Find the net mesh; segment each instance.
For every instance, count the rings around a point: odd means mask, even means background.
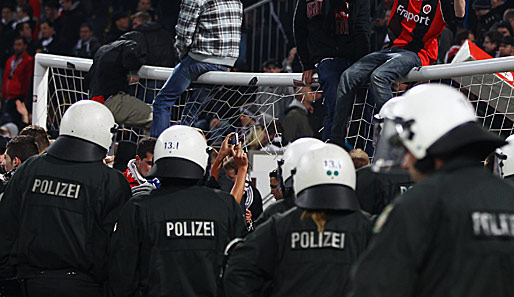
[[[172,108],[171,124],[179,123],[196,126],[204,131],[210,145],[217,146],[228,133],[233,131],[243,135],[241,140],[248,149],[266,151],[272,153],[283,150],[285,144],[282,126],[288,106],[297,98],[301,101],[316,99],[312,116],[314,136],[320,137],[325,109],[321,89],[317,87],[307,88],[292,87],[250,86],[232,86],[228,80],[226,85],[218,85],[192,84]],[[510,101],[514,94],[514,84],[511,79],[501,78],[494,74],[484,74],[441,80],[428,81],[428,83],[448,84],[458,89],[467,96],[475,108],[478,119],[488,130],[506,137],[513,133],[514,103]],[[88,98],[88,93],[83,84],[86,72],[70,69],[50,67],[48,85],[48,109],[47,127],[49,131],[57,131],[63,114],[70,105],[79,100]],[[361,148],[373,157],[372,137],[373,133],[373,115],[376,111],[374,107],[373,98],[367,88],[363,87],[358,90],[348,126],[347,141],[351,147]],[[137,84],[131,86],[131,94],[150,104],[165,81],[142,78]],[[117,136],[117,141],[126,140],[136,142],[145,135],[145,131],[124,126]],[[399,95],[419,81],[406,84],[393,84],[394,95]]]

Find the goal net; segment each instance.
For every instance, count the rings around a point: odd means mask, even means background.
[[[242,141],[249,150],[261,150],[275,155],[285,147],[287,135],[283,134],[284,115],[290,104],[295,100],[315,100],[311,121],[314,135],[320,138],[325,109],[321,90],[317,84],[309,87],[300,87],[301,73],[288,73],[272,74],[266,73],[210,72],[203,75],[185,92],[172,109],[171,124],[178,123],[193,125],[203,130],[210,144],[215,146],[221,142],[228,133],[233,131],[246,136]],[[510,102],[514,94],[514,85],[511,72],[501,76],[494,74],[514,68],[514,57],[445,65],[430,66],[412,70],[403,82],[392,85],[398,95],[413,85],[424,82],[448,84],[462,91],[475,107],[477,116],[484,127],[505,137],[513,133],[514,113],[514,102]],[[68,107],[76,101],[88,98],[88,92],[83,85],[84,77],[91,66],[92,60],[41,54],[36,55],[33,109],[33,123],[45,127],[50,131],[58,131],[61,118]],[[358,90],[348,126],[347,141],[349,146],[365,150],[369,155],[373,157],[372,134],[374,107],[373,98],[365,87]],[[143,66],[139,71],[140,81],[131,87],[131,94],[150,104],[170,74],[173,69]],[[145,137],[145,131],[124,127],[117,136],[117,141],[126,140],[136,142],[141,137]]]

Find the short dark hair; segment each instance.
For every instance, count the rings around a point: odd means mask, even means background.
[[[8,142],[6,148],[6,152],[13,161],[17,157],[23,162],[33,155],[38,155],[38,148],[34,137],[27,135],[18,135],[12,139]]]
[[[148,137],[149,138],[144,138],[139,141],[136,151],[136,155],[140,157],[142,159],[146,158],[146,154],[149,153],[153,154],[154,153],[154,149],[156,142],[156,138]]]
[[[1,9],[6,8],[12,11],[13,13],[16,9],[15,6],[11,4],[5,4],[1,7],[3,8]]]
[[[278,173],[277,169],[275,169],[269,172],[269,178],[274,178],[278,179]]]
[[[29,25],[29,26],[33,32],[33,29],[31,24],[28,20],[27,22],[21,22],[16,25],[15,30],[18,33],[23,30],[23,28],[25,24]]]
[[[33,16],[34,11],[33,10],[32,6],[28,4],[21,6],[21,11],[26,13],[29,17],[30,18],[34,17]]]
[[[36,125],[29,125],[22,129],[19,135],[28,135],[33,137],[34,138],[37,145],[40,153],[46,150],[50,145],[50,143],[48,135],[46,131],[43,127]]]
[[[21,41],[25,44],[23,45],[28,45],[28,42],[27,41],[24,37],[18,36],[14,38],[13,43],[14,45],[14,42],[18,40],[23,40]]]
[[[281,69],[282,67],[282,65],[277,61],[273,59],[268,59],[270,60],[266,60],[263,64],[263,69],[271,67],[273,67]]]
[[[44,20],[40,23],[40,27],[42,24],[46,24],[45,23],[50,27],[54,28],[55,25],[53,24],[55,23],[49,20]]]
[[[489,38],[491,43],[496,43],[498,47],[499,46],[503,38],[503,35],[499,32],[495,30],[491,30],[485,33],[485,37],[487,37]]]
[[[90,31],[93,31],[93,28],[91,24],[87,22],[85,22],[81,24],[80,28],[87,27],[88,27]]]

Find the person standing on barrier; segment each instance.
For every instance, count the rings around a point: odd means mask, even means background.
[[[46,153],[28,159],[21,165],[8,183],[0,205],[0,278],[16,276],[24,281],[25,297],[103,296],[107,279],[107,261],[109,241],[116,220],[122,207],[131,196],[130,188],[126,179],[121,173],[104,165],[102,161],[110,147],[116,127],[114,119],[110,111],[104,105],[88,100],[84,100],[74,104],[65,112],[60,125],[60,134],[56,141],[48,148]]]
[[[395,125],[390,126],[391,131],[382,135],[381,139],[388,135],[376,151],[392,152],[390,160],[399,160],[415,179],[422,178],[408,191],[398,198],[382,212],[374,228],[374,235],[367,250],[356,265],[352,285],[353,291],[347,296],[469,296],[511,296],[514,289],[514,189],[482,166],[482,162],[488,154],[506,143],[496,135],[485,130],[477,121],[474,108],[467,98],[456,89],[445,85],[424,84],[415,87],[407,92],[393,110]]]
[[[349,288],[349,276],[351,266],[366,248],[371,231],[371,222],[368,216],[361,212],[355,192],[355,170],[350,156],[341,148],[332,144],[321,144],[313,147],[302,155],[296,167],[294,189],[297,194],[296,207],[282,214],[273,216],[259,227],[231,252],[224,275],[226,297],[258,296],[265,284],[271,280],[271,296],[344,296]]]
[[[153,108],[154,118],[150,133],[151,137],[158,137],[170,124],[171,108],[190,84],[202,74],[209,71],[225,71],[234,65],[239,55],[239,47],[241,36],[241,28],[243,12],[241,0],[182,0],[176,31],[177,32],[175,46],[181,61],[175,68],[165,84],[153,101]],[[204,100],[205,96],[201,96],[193,100]]]
[[[369,0],[348,1],[326,0],[305,0],[297,2],[294,18],[294,35],[298,53],[303,69],[302,79],[307,85],[311,84],[313,74],[316,70],[325,100],[327,111],[324,121],[323,140],[329,139],[331,135],[331,129],[337,93],[337,87],[342,73],[355,61],[369,53],[370,47],[369,37],[370,19],[370,5]]]
[[[417,0],[395,0],[392,9],[391,17],[388,26],[392,47],[376,52],[370,53],[356,62],[344,72],[341,76],[338,88],[330,141],[344,147],[347,130],[347,121],[352,109],[355,95],[358,88],[368,81],[371,85],[377,110],[379,110],[386,101],[393,97],[391,84],[399,78],[407,75],[410,70],[415,67],[430,65],[437,60],[438,50],[438,37],[442,32],[448,22],[457,19],[463,19],[465,12],[465,0],[453,0],[454,6],[450,5],[452,1],[438,0],[421,1]]]
[[[199,131],[188,126],[176,125],[165,130],[157,140],[154,152],[154,164],[146,178],[161,177],[161,187],[147,195],[142,195],[132,198],[123,209],[113,236],[111,249],[110,281],[115,297],[142,296],[217,296],[220,289],[219,276],[223,262],[223,252],[226,245],[235,237],[241,237],[247,232],[240,206],[230,194],[198,184],[205,176],[208,165],[207,141]]]

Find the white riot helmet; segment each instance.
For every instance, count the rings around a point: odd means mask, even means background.
[[[281,167],[281,175],[282,181],[287,189],[292,187],[291,171],[297,166],[297,163],[302,154],[308,150],[315,145],[324,143],[319,139],[304,137],[306,138],[300,138],[291,143],[286,149],[282,158],[283,164]]]
[[[393,147],[387,150],[381,150],[378,148],[384,146],[391,147],[387,143],[391,137],[396,134],[396,126],[394,114],[394,109],[405,97],[393,97],[384,104],[378,113],[374,117],[373,144],[376,150],[376,152],[373,159],[372,170],[376,172],[381,171],[387,171],[393,166],[399,163],[400,160],[395,159],[403,154],[396,152],[397,148]]]
[[[465,148],[468,153],[472,153],[480,157],[484,157],[505,142],[493,134],[488,132],[477,124],[473,107],[464,95],[454,88],[444,85],[425,84],[416,86],[404,94],[404,99],[393,108],[396,125],[396,134],[386,142],[393,147],[403,145],[418,161],[417,168],[422,171],[431,170],[428,165],[433,157],[449,155]],[[391,148],[384,145],[381,150]],[[421,164],[426,161],[427,167]]]
[[[507,178],[514,175],[514,135],[510,135],[506,140],[508,143],[500,148],[496,150],[495,155],[494,172],[503,178]]]
[[[170,178],[201,179],[204,175],[208,165],[208,160],[209,156],[207,143],[203,135],[196,129],[188,126],[180,125],[175,125],[163,131],[157,139],[154,151],[154,163],[146,178],[161,177]]]
[[[117,125],[111,112],[107,107],[100,103],[89,100],[81,100],[70,106],[64,114],[60,124],[60,134],[56,141],[48,148],[47,152],[53,156],[64,160],[88,162],[102,160],[105,156],[111,145],[117,129]]]
[[[294,176],[294,190],[297,196],[296,201],[296,205],[302,208],[316,210],[325,210],[329,209],[338,210],[356,210],[360,209],[358,201],[355,193],[356,181],[356,175],[354,166],[350,156],[345,150],[338,146],[333,144],[321,144],[313,147],[302,155],[298,161]]]

